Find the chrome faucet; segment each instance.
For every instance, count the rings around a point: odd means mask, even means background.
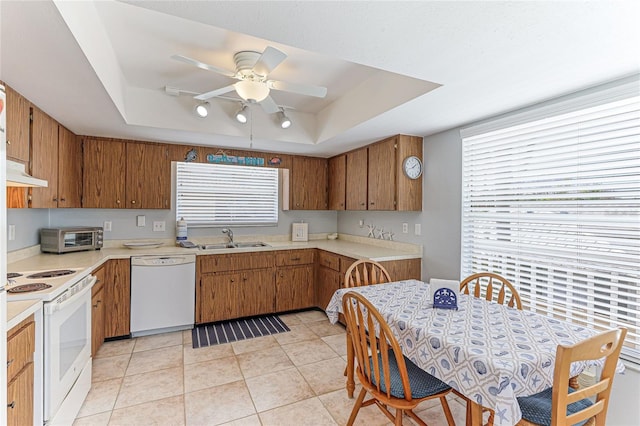
[[[227,234],[229,239],[229,245],[232,247],[236,247],[236,245],[233,239],[233,232],[231,229],[227,228],[223,228],[221,232],[224,234]]]

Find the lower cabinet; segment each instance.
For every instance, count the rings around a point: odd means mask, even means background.
[[[309,265],[285,267],[278,268],[276,275],[276,312],[280,312],[308,308],[314,306],[314,265]]]
[[[130,334],[130,259],[116,259],[107,261],[104,266],[104,337],[107,338],[126,336]]]
[[[340,256],[326,251],[320,250],[318,254],[318,264],[316,276],[316,289],[315,294],[316,306],[324,310],[328,304],[335,291],[339,289],[341,280],[340,265]]]
[[[91,355],[94,357],[103,343],[105,338],[105,327],[104,280],[104,274],[105,268],[101,268],[93,273],[98,278],[92,289],[92,334]]]
[[[8,331],[7,337],[7,425],[22,425],[33,424],[34,400],[34,369],[33,356],[35,348],[35,325],[34,316],[32,315]]]

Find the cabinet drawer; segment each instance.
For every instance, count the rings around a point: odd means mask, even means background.
[[[338,256],[325,251],[320,251],[318,256],[319,264],[320,265],[339,272],[340,270],[340,264]]]
[[[26,365],[33,360],[33,355],[35,348],[35,324],[33,314],[8,332],[7,347],[7,381],[11,381],[22,369]]]
[[[314,250],[287,250],[287,251],[276,252],[276,266],[292,266],[306,264],[310,264],[314,262]]]
[[[251,253],[249,254],[232,254],[214,255],[199,257],[199,261],[200,273],[214,273],[226,271],[235,271],[249,269],[269,268],[274,266],[274,254],[263,254]]]

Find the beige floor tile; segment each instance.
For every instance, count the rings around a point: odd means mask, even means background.
[[[319,395],[340,389],[344,389],[346,385],[346,377],[343,375],[346,364],[341,357],[337,357],[298,367],[298,369],[316,394]]]
[[[285,345],[281,346],[295,365],[299,366],[316,362],[336,357],[337,353],[332,350],[330,346],[320,339],[311,340]]]
[[[279,345],[275,338],[271,335],[268,336],[266,336],[249,339],[231,343],[234,353],[237,355],[248,352],[265,349]]]
[[[326,319],[322,321],[318,321],[306,324],[314,333],[321,337],[336,335],[345,335],[345,329],[342,325],[338,324],[332,324]]]
[[[136,343],[135,339],[124,339],[126,340],[121,340],[106,342],[102,345],[96,354],[94,359],[114,356],[118,355],[122,355],[131,354]]]
[[[327,316],[324,311],[316,310],[310,310],[308,311],[300,312],[296,314],[301,323],[305,323],[326,320]]]
[[[126,372],[126,376],[144,373],[152,371],[170,368],[179,367],[183,366],[183,345],[152,349],[133,353]]]
[[[357,384],[355,393],[353,399],[349,399],[345,389],[341,389],[333,392],[322,395],[318,397],[337,423],[341,425],[345,425],[349,418],[359,392],[361,388]],[[360,409],[353,425],[362,426],[387,426],[392,424],[384,414],[374,405],[366,407]]]
[[[238,362],[245,378],[253,377],[267,373],[279,371],[288,368],[293,367],[293,363],[281,347],[278,346],[267,349],[244,353],[237,356]]]
[[[121,386],[122,378],[94,382],[78,414],[78,417],[85,417],[104,412],[110,412],[113,408]]]
[[[243,376],[238,365],[236,357],[230,357],[207,361],[195,364],[191,364],[184,366],[184,380],[185,392],[191,392],[241,380],[243,380]]]
[[[261,426],[262,424],[259,419],[258,415],[254,415],[226,423],[225,423],[221,426]]]
[[[75,419],[73,426],[106,426],[109,424],[109,420],[111,415],[111,411],[106,412],[84,417],[78,418]]]
[[[121,390],[116,401],[115,408],[117,409],[152,401],[166,398],[182,394],[184,389],[183,382],[183,366],[174,368],[155,371],[125,377],[122,384]]]
[[[194,349],[190,343],[183,346],[183,357],[185,365],[207,361],[226,357],[235,355],[234,354],[231,344],[225,344],[203,347]]]
[[[429,426],[444,426],[448,425],[444,412],[440,403],[439,399],[432,401],[425,401],[413,411],[425,422],[429,424]],[[466,423],[466,406],[456,401],[455,398],[448,398],[450,409],[452,413],[455,423],[461,425]],[[411,420],[411,424],[418,424],[412,421]]]
[[[248,391],[247,387],[243,381],[239,381],[186,394],[185,395],[185,404],[186,420],[188,425],[216,425],[235,420],[242,419],[248,416],[255,414],[255,409]]]
[[[261,413],[260,412],[259,416],[263,426],[279,426],[283,425],[312,426],[337,425],[337,424],[318,398],[311,398]]]
[[[257,411],[261,412],[303,400],[314,396],[313,392],[303,377],[295,367],[289,369],[280,371],[246,379],[246,383]]]
[[[310,328],[303,324],[299,324],[290,326],[290,331],[285,333],[280,333],[273,336],[281,346],[282,345],[313,339],[320,337],[314,333]]]
[[[171,346],[183,345],[182,331],[166,333],[140,337],[135,339],[136,343],[133,352],[137,352]]]
[[[182,343],[185,345],[189,344],[190,346],[193,342],[192,341],[192,330],[185,330],[183,331],[182,332]]]
[[[347,356],[346,339],[346,333],[334,335],[323,337],[322,336],[322,340],[328,345],[337,353],[341,356]]]
[[[131,356],[129,355],[119,355],[106,358],[100,358],[92,360],[92,382],[108,380],[116,378],[120,378],[124,376]]]
[[[298,314],[292,313],[290,314],[282,314],[278,315],[281,320],[289,327],[293,325],[297,325],[301,324],[301,322],[297,315]]]
[[[163,425],[180,426],[185,424],[184,395],[180,395],[173,397],[149,402],[125,408],[114,410],[109,423],[111,425]]]

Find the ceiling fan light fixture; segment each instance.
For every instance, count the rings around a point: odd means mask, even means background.
[[[209,102],[202,102],[196,105],[194,110],[196,114],[199,118],[205,118],[208,116],[209,110]]]
[[[244,104],[243,104],[237,112],[236,111],[235,117],[238,122],[243,124],[247,123],[248,119],[248,106]]]
[[[235,89],[239,96],[246,101],[250,101],[259,102],[263,101],[269,94],[270,90],[267,85],[261,82],[254,81],[248,80],[243,80],[234,84]]]
[[[277,113],[278,120],[281,127],[281,128],[286,129],[290,127],[292,123],[289,117],[285,114],[283,109],[280,109]]]

